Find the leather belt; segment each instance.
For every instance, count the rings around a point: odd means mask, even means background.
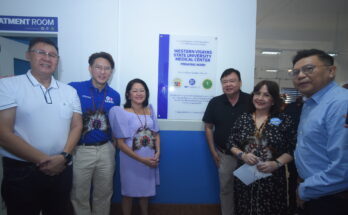
[[[340,199],[348,200],[348,190],[346,190],[332,195],[334,197]]]
[[[220,147],[217,145],[216,147],[219,151],[223,153],[223,154],[232,155],[231,151],[230,151],[226,149],[224,149]]]
[[[81,146],[100,146],[105,144],[108,143],[108,139],[107,141],[97,142],[87,143],[83,143],[77,145]]]

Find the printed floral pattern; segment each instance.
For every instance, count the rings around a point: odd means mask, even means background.
[[[261,139],[254,137],[255,131],[255,124],[252,117],[252,114],[243,114],[235,123],[228,141],[228,148],[236,147],[246,152],[250,152],[258,156],[264,161],[274,160],[284,153],[293,154],[296,138],[294,124],[289,116],[284,114],[277,115],[270,118],[265,127],[262,134]],[[241,215],[257,214],[258,215],[277,215],[286,214],[287,202],[287,191],[285,169],[286,168],[282,167],[272,173],[272,176],[258,180],[248,186],[246,185],[237,178],[235,178],[235,205],[236,214]],[[240,159],[238,162],[238,167],[244,164]],[[275,123],[274,117],[279,120]]]

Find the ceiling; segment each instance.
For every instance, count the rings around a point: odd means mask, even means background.
[[[279,83],[281,87],[292,87],[291,78],[287,75],[287,71],[291,68],[291,60],[298,50],[310,48],[317,48],[329,52],[338,54],[335,59],[338,70],[336,80],[341,83],[348,81],[348,73],[342,71],[348,71],[348,0],[257,0],[257,20],[256,43],[255,82],[256,84],[259,80],[266,79],[270,79]],[[259,53],[263,50],[277,50],[282,51],[280,55],[273,56],[263,55]],[[265,72],[266,69],[275,69],[279,72]]]

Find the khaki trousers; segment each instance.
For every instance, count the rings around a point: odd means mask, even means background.
[[[115,147],[109,142],[100,146],[77,146],[73,159],[73,185],[71,195],[71,199],[75,214],[78,215],[109,215],[110,213],[111,198],[113,193],[113,177],[115,169]],[[90,206],[90,199],[92,204]]]
[[[221,209],[222,215],[234,215],[234,179],[233,172],[235,169],[237,165],[237,160],[234,156],[225,154],[217,150],[218,153],[220,157],[220,166],[218,170],[219,175],[220,189],[220,195]]]

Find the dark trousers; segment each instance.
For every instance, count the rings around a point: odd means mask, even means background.
[[[298,211],[296,199],[296,192],[298,185],[298,175],[296,167],[294,161],[291,162],[287,164],[289,174],[288,183],[288,195],[289,199],[288,214],[291,215],[296,214],[297,210]]]
[[[301,212],[301,215],[348,215],[348,191],[346,191],[341,193],[333,195],[321,197],[321,198],[313,200],[311,200],[305,203],[303,212]]]
[[[6,206],[8,215],[39,215],[40,211],[44,215],[64,215],[69,214],[70,198],[70,192],[72,184],[72,166],[68,167],[60,174],[56,176],[48,176],[38,170],[35,164],[32,163],[19,161],[7,158],[3,158],[3,174],[2,189],[1,193]]]

